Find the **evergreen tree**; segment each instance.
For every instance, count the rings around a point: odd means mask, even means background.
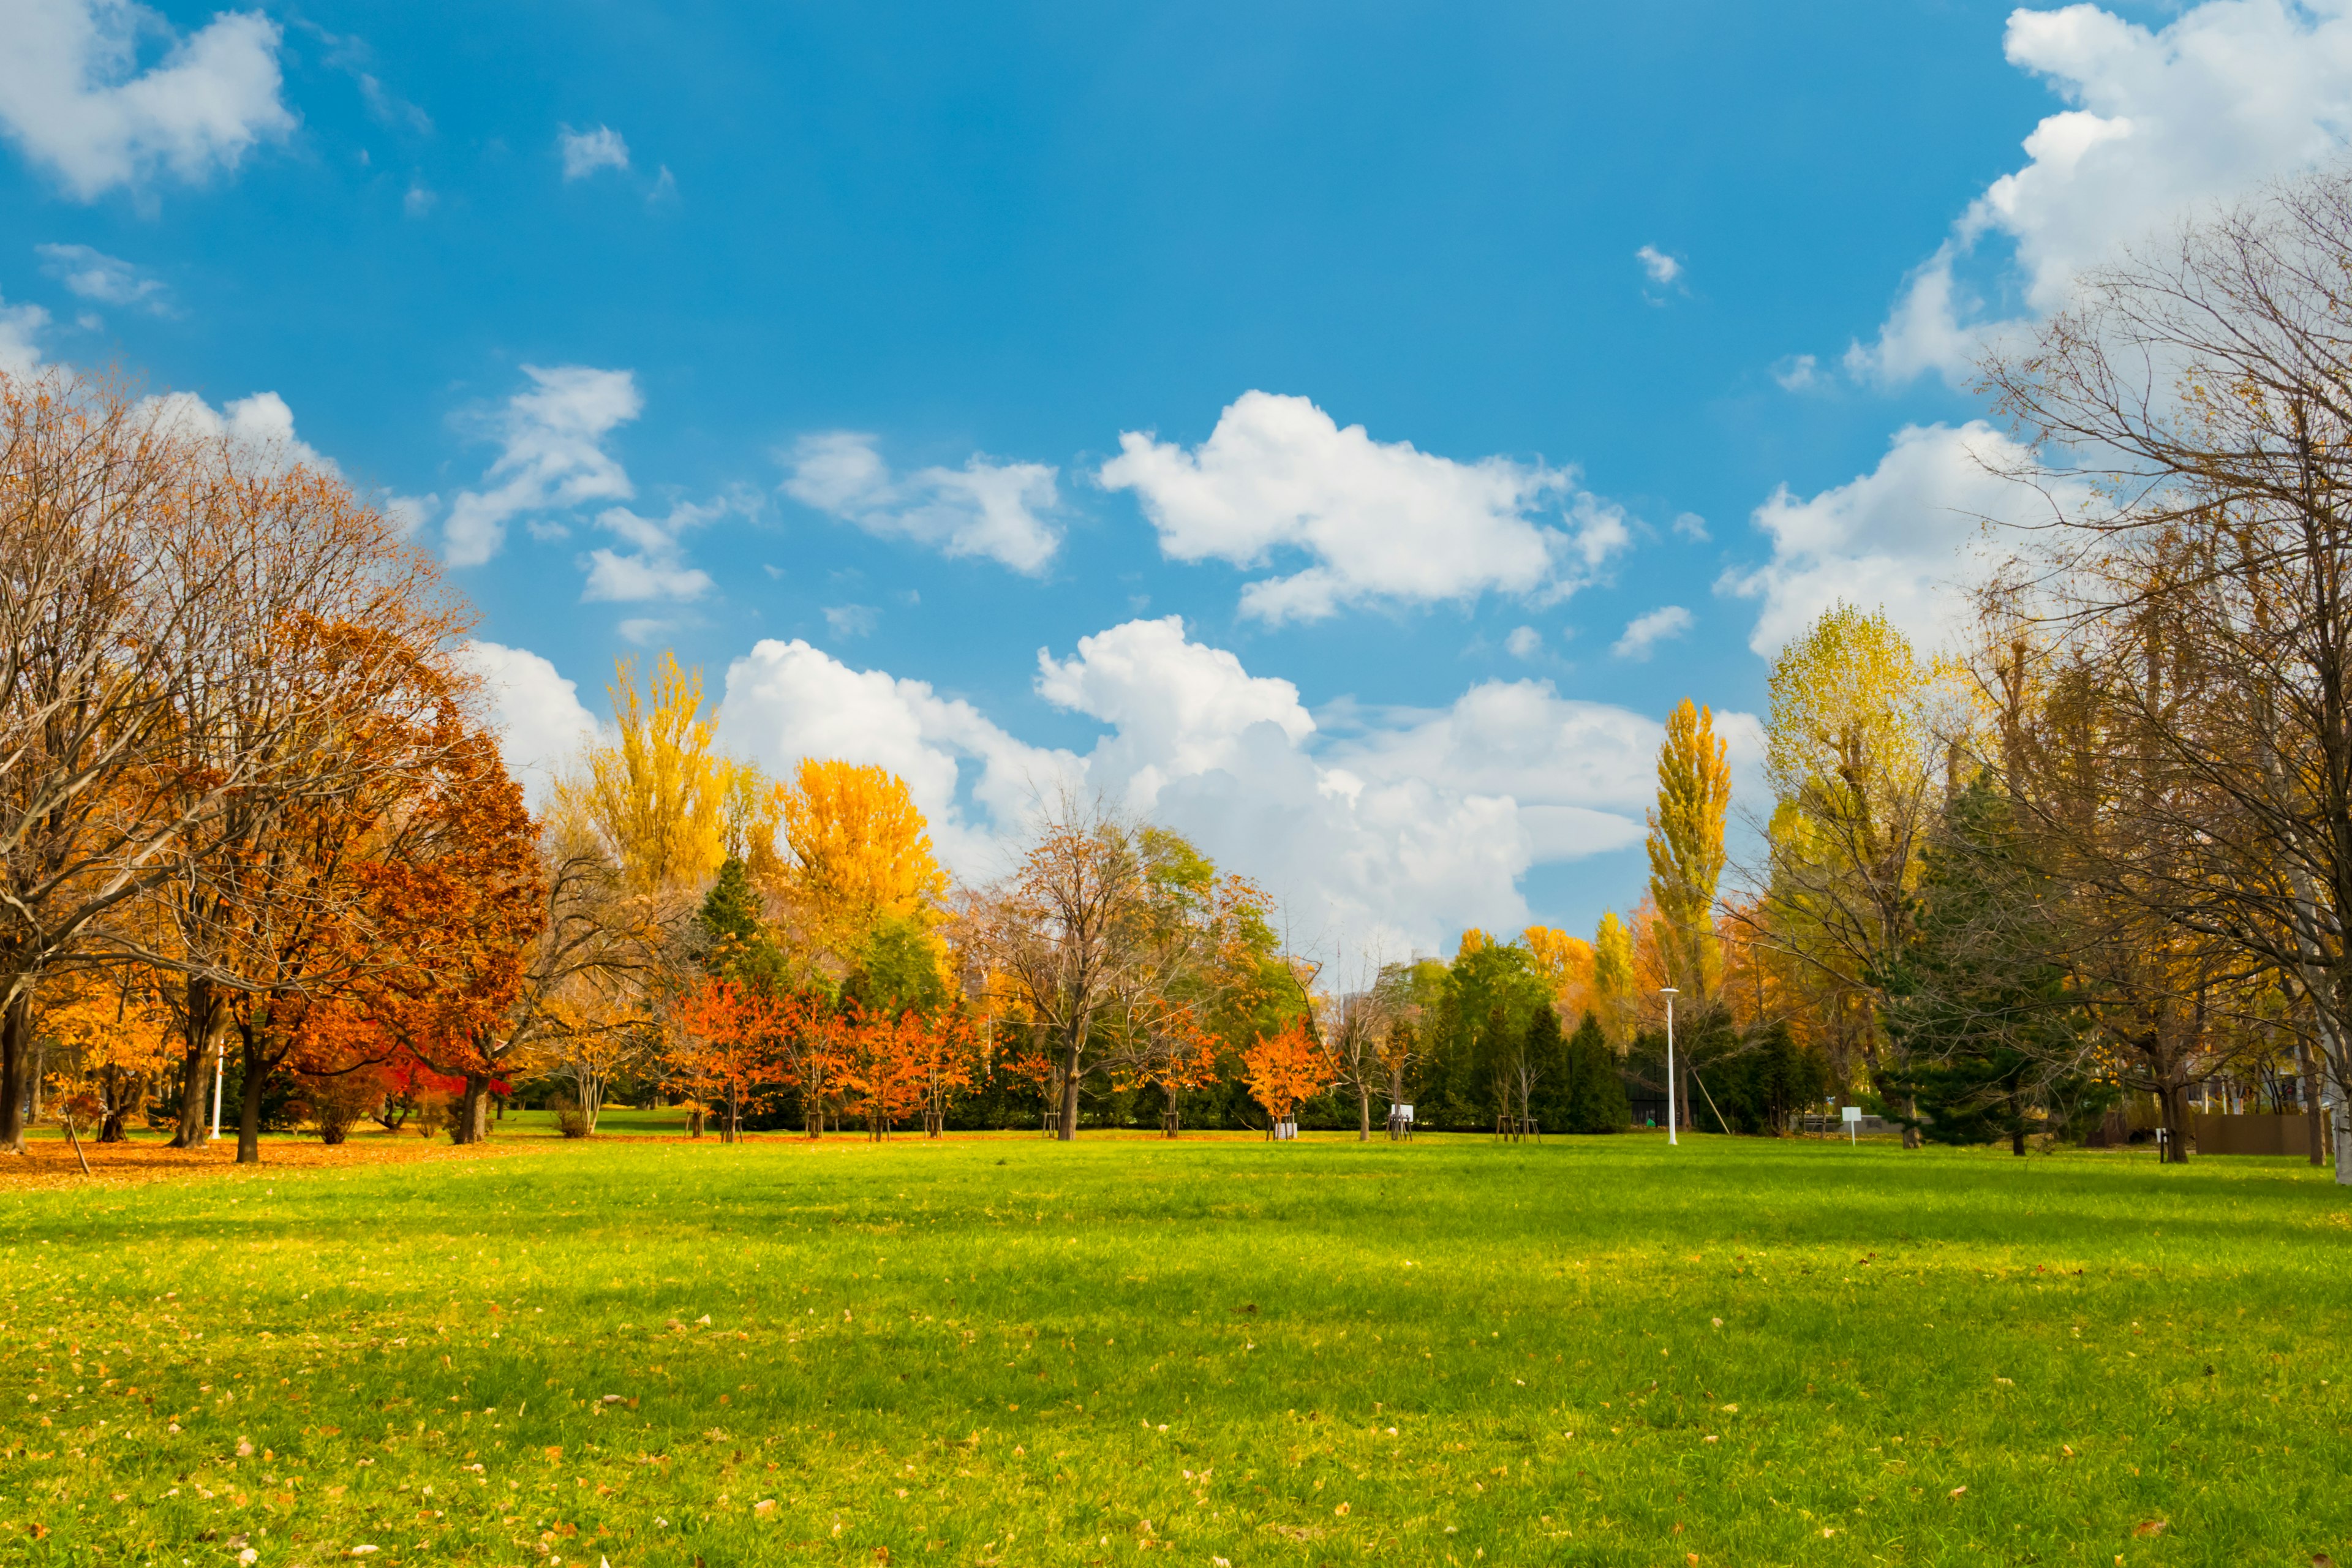
[[[780,988],[783,976],[783,958],[761,917],[759,897],[751,886],[744,860],[731,855],[725,859],[698,914],[699,962],[706,973],[766,991]]]
[[[1568,1047],[1557,1008],[1545,1004],[1532,1010],[1522,1042],[1520,1058],[1528,1076],[1527,1111],[1541,1131],[1568,1131],[1566,1111],[1570,1080]]]
[[[2022,1155],[2028,1132],[2071,1117],[2095,1090],[2083,1068],[2082,1018],[2064,970],[2049,953],[2054,891],[2027,857],[2006,800],[1981,774],[1948,802],[1939,829],[1925,851],[1914,933],[1886,981],[1888,1032],[1901,1048],[1897,1065],[1880,1074],[1880,1098],[1890,1104],[1911,1100],[1916,1110],[1900,1118],[1931,1141],[1965,1145],[2006,1140]]]
[[[1593,1012],[1587,1011],[1575,1033],[1564,1045],[1564,1082],[1559,1126],[1564,1131],[1583,1133],[1623,1131],[1632,1119],[1619,1061]]]

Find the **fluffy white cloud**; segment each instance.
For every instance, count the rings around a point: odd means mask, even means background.
[[[763,641],[729,668],[721,727],[729,744],[782,772],[809,755],[881,763],[900,773],[930,820],[943,859],[965,877],[992,877],[1009,865],[1008,847],[1036,806],[1067,784],[1125,801],[1192,837],[1216,860],[1255,876],[1286,904],[1297,941],[1330,952],[1436,949],[1468,923],[1511,929],[1528,915],[1517,881],[1533,864],[1621,847],[1639,840],[1661,726],[1622,708],[1561,699],[1547,682],[1486,682],[1443,710],[1331,708],[1318,723],[1287,680],[1251,675],[1233,653],[1196,643],[1174,617],[1128,623],[1082,639],[1067,658],[1041,649],[1036,689],[1047,700],[1106,726],[1087,755],[1027,745],[966,702],[941,697],[929,684],[852,668],[802,642]],[[1742,715],[1722,716],[1736,741],[1756,730]]]
[[[598,514],[597,524],[635,547],[625,553],[608,548],[593,549],[587,557],[588,575],[583,595],[583,602],[689,601],[699,597],[714,585],[708,574],[685,563],[680,535],[721,515],[729,509],[719,503],[698,505],[680,501],[665,519],[648,519],[617,507]]]
[[[457,648],[457,661],[481,682],[494,724],[500,732],[503,759],[511,776],[522,785],[534,808],[544,806],[556,773],[598,730],[597,721],[580,700],[575,683],[562,677],[547,658],[528,650],[470,638]]]
[[[1678,258],[1660,250],[1655,246],[1644,244],[1635,254],[1650,281],[1660,286],[1673,285],[1683,276],[1685,266]]]
[[[1058,504],[1055,468],[1030,463],[998,464],[976,454],[961,469],[933,467],[895,479],[877,451],[876,437],[854,432],[827,432],[803,437],[782,458],[790,472],[782,488],[793,499],[883,537],[906,537],[938,548],[950,556],[982,556],[1031,575],[1044,571],[1058,550],[1061,532],[1046,519]]]
[[[607,435],[642,412],[642,398],[630,371],[561,365],[551,369],[524,365],[533,385],[510,399],[492,426],[503,448],[485,477],[490,488],[461,493],[453,503],[444,529],[445,555],[453,566],[481,565],[503,545],[507,522],[518,515],[601,500],[629,500],[635,492],[622,465],[603,447]]]
[[[600,124],[593,131],[575,132],[567,125],[560,129],[558,142],[566,182],[584,178],[605,167],[625,171],[630,167],[630,154],[623,135]]]
[[[78,297],[103,303],[141,308],[156,314],[170,314],[169,291],[161,280],[142,273],[135,265],[83,245],[45,244],[34,247],[43,259],[43,269]]]
[[[1759,569],[1726,573],[1717,590],[1763,601],[1749,646],[1768,658],[1822,611],[1840,600],[1868,609],[1884,607],[1895,623],[1927,643],[1939,643],[1957,632],[1968,614],[1962,586],[1981,573],[1984,521],[2027,522],[2050,515],[2036,491],[2000,475],[2026,456],[2014,441],[1980,420],[1960,426],[1908,426],[1899,433],[1875,470],[1805,500],[1780,487],[1754,514],[1753,522],[1773,543],[1772,560]]]
[[[1104,464],[1097,478],[1107,489],[1135,490],[1167,556],[1190,563],[1215,559],[1253,569],[1289,552],[1312,562],[1297,573],[1248,584],[1241,596],[1244,612],[1271,622],[1324,617],[1347,605],[1381,601],[1415,603],[1469,599],[1491,590],[1542,598],[1572,592],[1631,540],[1622,510],[1574,488],[1574,472],[1495,457],[1465,464],[1419,451],[1408,443],[1376,443],[1360,425],[1343,428],[1307,398],[1251,391],[1225,409],[1208,440],[1190,450],[1136,431],[1121,434],[1122,455]],[[1538,521],[1558,513],[1560,526]]]
[[[2047,80],[2071,107],[2044,118],[2024,142],[2025,163],[1994,181],[1958,220],[1950,239],[1913,274],[1874,343],[1850,351],[1848,368],[1871,378],[1897,383],[1931,370],[1962,384],[1984,324],[1961,280],[1961,266],[1989,236],[2013,245],[2017,286],[2029,310],[2045,312],[2061,301],[2073,277],[2116,247],[2189,211],[2340,153],[2352,123],[2352,17],[2342,0],[2288,5],[2281,0],[2207,0],[2153,29],[2089,4],[2011,13],[2003,46],[2010,62]]]
[[[156,12],[127,0],[0,0],[0,130],[80,199],[90,200],[117,186],[141,184],[160,168],[192,182],[236,165],[255,143],[288,135],[297,121],[280,100],[279,27],[258,12],[226,12],[183,37]],[[163,60],[139,70],[140,42],[159,34],[173,40]]]
[[[10,305],[0,298],[0,374],[29,375],[41,365],[43,358],[38,340],[50,323],[49,313],[37,305]]]
[[[1615,658],[1638,661],[1647,660],[1658,642],[1676,638],[1687,632],[1693,624],[1692,614],[1683,607],[1669,605],[1647,612],[1631,620],[1610,651]]]
[[[293,412],[278,393],[263,392],[228,402],[217,410],[196,395],[179,391],[150,397],[145,404],[158,412],[163,421],[198,436],[214,438],[227,437],[272,462],[289,466],[299,463],[330,475],[340,471],[334,462],[299,438],[295,432]]]
[[[1506,648],[1513,657],[1525,660],[1533,658],[1542,650],[1542,634],[1532,626],[1523,625],[1513,629],[1506,638]]]
[[[788,776],[802,758],[832,758],[886,766],[902,777],[929,821],[935,848],[945,864],[961,876],[982,880],[1002,874],[1008,863],[998,834],[1013,834],[1037,804],[1084,775],[1084,764],[1068,752],[1028,746],[1006,733],[965,700],[940,697],[927,682],[897,679],[881,670],[856,670],[801,640],[765,639],[729,667],[720,721],[721,739],[736,752],[760,762],[777,776]],[[984,815],[983,820],[966,808],[967,796]]]

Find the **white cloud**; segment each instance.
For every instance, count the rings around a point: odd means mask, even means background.
[[[584,178],[605,167],[625,172],[630,166],[630,155],[625,141],[620,133],[601,124],[593,131],[575,132],[567,125],[560,129],[558,140],[566,182]]]
[[[159,315],[170,314],[168,289],[161,280],[142,273],[135,265],[79,244],[42,244],[34,248],[43,259],[43,271],[79,297],[103,303],[140,308]]]
[[[1683,275],[1685,268],[1680,259],[1646,243],[1639,248],[1635,254],[1650,281],[1661,287],[1675,284]]]
[[[142,184],[160,169],[194,183],[219,169],[234,169],[254,144],[289,135],[298,121],[280,99],[279,27],[258,12],[226,12],[183,37],[156,12],[127,0],[0,0],[0,129],[78,198],[89,201],[117,186]],[[162,61],[140,70],[141,41],[159,35],[172,41]]]
[[[528,650],[470,638],[457,647],[457,661],[481,682],[494,725],[500,733],[502,756],[509,774],[522,785],[535,810],[544,807],[556,773],[598,730],[597,721],[580,700],[575,682],[562,677],[551,661]]]
[[[620,507],[607,510],[597,516],[597,525],[635,547],[627,554],[604,547],[588,552],[588,575],[582,597],[583,602],[689,601],[699,597],[714,585],[708,574],[685,563],[680,536],[722,515],[729,509],[719,502],[701,506],[679,501],[663,519],[647,519]]]
[[[1083,778],[1084,764],[1068,752],[1027,746],[1006,733],[965,700],[940,697],[926,681],[897,679],[880,670],[856,670],[801,640],[766,639],[728,667],[720,733],[727,746],[785,778],[804,756],[883,765],[902,777],[926,818],[941,861],[960,876],[982,880],[1001,874],[1009,863],[998,835],[1013,835],[1037,802],[1051,799],[1062,783]]]
[[[2011,13],[2003,44],[2010,63],[2047,80],[2069,107],[2042,119],[2024,142],[2025,163],[1993,182],[1957,221],[1950,239],[1914,273],[1875,343],[1850,351],[1849,369],[1893,384],[1935,370],[1958,385],[1966,381],[1979,333],[1989,329],[1957,270],[1991,235],[2013,246],[2014,286],[2029,312],[2047,312],[2062,300],[2074,276],[2126,241],[2192,210],[2341,153],[2352,121],[2352,14],[2340,0],[2291,5],[2279,0],[2207,0],[2152,29],[2090,4]]]
[[[1192,837],[1219,863],[1256,877],[1285,903],[1299,942],[1325,947],[1437,948],[1465,924],[1511,929],[1528,919],[1518,880],[1531,866],[1637,843],[1662,728],[1620,707],[1560,699],[1547,682],[1488,681],[1444,708],[1365,710],[1337,704],[1318,722],[1287,680],[1251,675],[1234,654],[1191,640],[1179,619],[1129,622],[1082,639],[1066,659],[1041,649],[1036,690],[1053,704],[1099,721],[1106,730],[1086,756],[1023,743],[967,702],[943,698],[926,683],[853,668],[803,642],[763,641],[729,668],[721,729],[729,743],[781,773],[806,755],[880,763],[906,777],[948,865],[968,878],[1000,874],[1032,809],[1066,782],[1123,800]]]
[[[36,305],[9,305],[0,298],[0,374],[23,376],[31,374],[41,365],[43,358],[38,341],[51,321],[47,311]]]
[[[404,215],[413,219],[420,219],[429,215],[438,201],[437,194],[425,185],[420,177],[413,177],[410,186],[404,197],[403,207]]]
[[[157,411],[163,422],[204,437],[228,437],[268,461],[288,466],[300,464],[329,475],[341,472],[335,463],[296,436],[293,413],[279,394],[266,391],[228,402],[217,410],[194,393],[175,392],[146,398],[146,405]]]
[[[503,450],[484,477],[495,486],[457,496],[444,528],[445,554],[453,566],[479,565],[502,547],[507,521],[520,514],[601,500],[632,500],[635,489],[620,463],[603,448],[604,439],[617,426],[635,418],[644,405],[631,372],[569,365],[545,369],[526,364],[533,386],[513,396],[493,423]]]
[[[1521,626],[1513,629],[1506,638],[1506,648],[1513,657],[1525,660],[1533,658],[1542,650],[1542,636],[1535,627],[1528,626]]]
[[[856,604],[824,607],[823,614],[829,629],[835,637],[847,638],[870,635],[878,624],[878,613],[873,606]]]
[[[1582,584],[1631,540],[1622,510],[1574,488],[1574,472],[1495,457],[1465,464],[1418,451],[1408,443],[1375,443],[1360,425],[1343,428],[1307,399],[1251,391],[1225,409],[1208,440],[1190,450],[1134,431],[1121,434],[1122,455],[1103,465],[1098,477],[1107,489],[1135,490],[1166,555],[1192,563],[1216,558],[1249,570],[1292,552],[1313,563],[1290,575],[1251,582],[1241,595],[1244,612],[1270,622],[1326,617],[1344,606],[1376,602],[1467,601],[1486,591],[1556,598]],[[1558,511],[1561,526],[1540,521]]]
[[[938,548],[950,556],[982,556],[1031,575],[1044,572],[1059,548],[1060,531],[1045,519],[1058,504],[1055,468],[1033,463],[996,463],[976,454],[960,469],[934,467],[896,479],[879,455],[874,436],[851,432],[828,432],[803,437],[781,459],[790,470],[782,489],[802,503],[847,521],[877,536],[908,538]]]
[[[1611,648],[1612,658],[1646,662],[1659,642],[1677,638],[1688,631],[1694,623],[1690,612],[1680,606],[1668,605],[1647,612],[1633,619]]]
[[[1801,353],[1784,357],[1772,367],[1771,373],[1775,381],[1786,391],[1796,392],[1809,390],[1819,384],[1821,381],[1817,356],[1810,353]]]
[[[1981,571],[1982,519],[2021,523],[2049,515],[2034,491],[1999,474],[2025,456],[2016,443],[1981,420],[1960,426],[1909,426],[1899,432],[1875,470],[1805,500],[1781,487],[1754,513],[1754,524],[1772,541],[1772,560],[1759,569],[1726,573],[1717,590],[1764,601],[1749,647],[1768,658],[1822,612],[1839,601],[1885,612],[1921,642],[1937,645],[1958,633],[1968,613],[1963,585]]]

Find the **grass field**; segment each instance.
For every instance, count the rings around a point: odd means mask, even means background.
[[[1523,1148],[1432,1138],[1409,1146],[1011,1137],[885,1145],[521,1140],[498,1158],[213,1173],[176,1182],[0,1185],[0,1563],[2300,1563],[2352,1554],[2347,1292],[2352,1204],[2302,1164],[2236,1158],[2165,1171],[2137,1153],[2033,1157],[1725,1139],[1590,1138]]]

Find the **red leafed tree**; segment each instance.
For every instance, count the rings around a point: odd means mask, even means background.
[[[845,1111],[863,1120],[869,1140],[881,1141],[892,1126],[921,1103],[921,1091],[916,1062],[922,1028],[920,1016],[911,1011],[895,1016],[883,1012],[866,1013],[853,1002],[844,1010],[843,1058],[836,1079]]]
[[[1322,1054],[1308,1033],[1304,1020],[1296,1021],[1273,1036],[1262,1036],[1242,1055],[1249,1092],[1276,1123],[1292,1120],[1299,1103],[1328,1088],[1328,1068]]]
[[[782,1074],[785,1007],[740,982],[709,977],[677,1003],[671,1016],[677,1037],[668,1056],[675,1085],[698,1102],[718,1111],[722,1142],[740,1142],[743,1115],[767,1102]]]
[[[936,1138],[942,1134],[946,1111],[954,1100],[971,1089],[982,1067],[982,1039],[972,1018],[961,1009],[942,1009],[926,1019],[919,1016],[919,1030],[908,1044],[910,1068],[927,1136]]]

